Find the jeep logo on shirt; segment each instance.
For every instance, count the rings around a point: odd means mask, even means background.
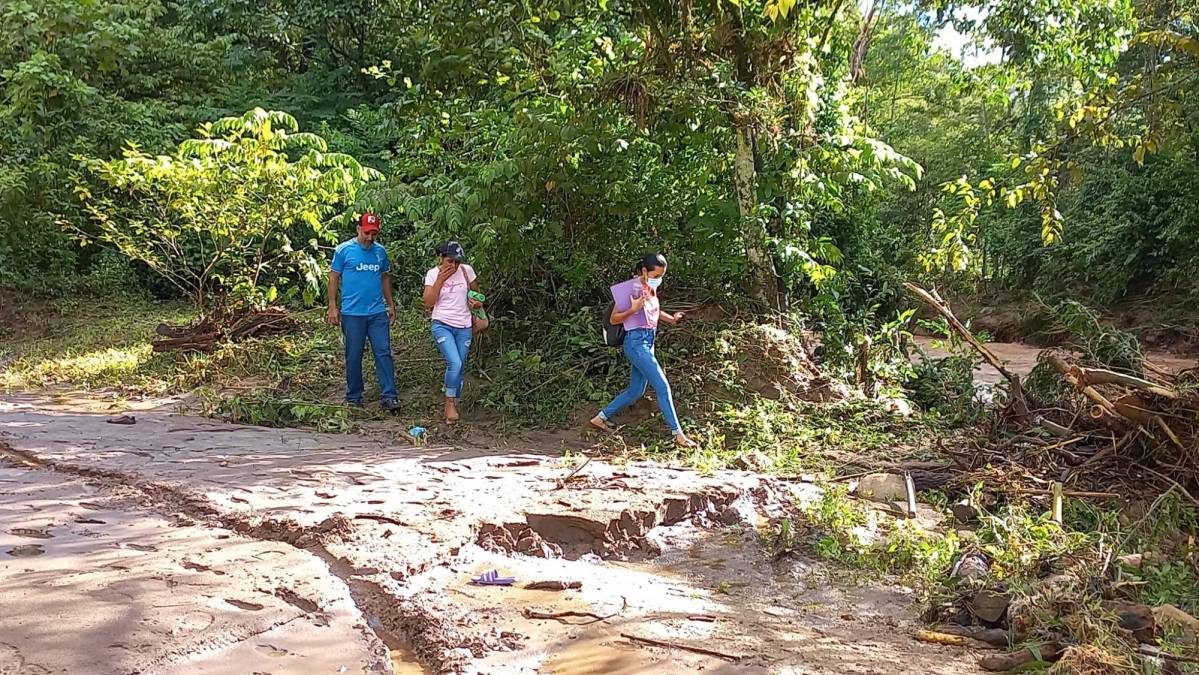
[[[371,264],[359,263],[355,268],[356,271],[362,271],[377,272],[381,270],[381,265],[377,264]]]

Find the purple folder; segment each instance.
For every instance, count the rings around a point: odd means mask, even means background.
[[[623,312],[629,310],[633,296],[640,297],[642,290],[641,282],[639,278],[635,277],[611,286],[610,289],[617,312]],[[629,317],[623,322],[624,330],[631,330],[648,327],[648,323],[643,309]]]

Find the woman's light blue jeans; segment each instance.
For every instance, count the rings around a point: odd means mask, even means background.
[[[433,321],[432,326],[432,334],[438,348],[446,360],[447,364],[444,380],[445,394],[447,398],[457,398],[462,394],[466,362],[473,335],[472,327],[459,328],[450,326],[440,321]]]
[[[655,357],[654,350],[656,330],[645,328],[631,330],[626,333],[624,343],[624,352],[632,366],[631,380],[628,387],[600,412],[600,417],[606,421],[611,419],[622,410],[642,398],[648,385],[654,388],[658,405],[667,424],[674,435],[682,433],[673,402],[670,386],[662,369]]]

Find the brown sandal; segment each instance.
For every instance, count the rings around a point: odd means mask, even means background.
[[[613,433],[613,429],[609,426],[605,422],[601,421],[597,423],[596,418],[593,418],[588,421],[588,426],[594,430],[609,434]]]

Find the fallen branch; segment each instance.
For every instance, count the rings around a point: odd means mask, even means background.
[[[1140,645],[1138,651],[1140,654],[1169,661],[1185,663],[1199,663],[1199,656],[1184,656],[1172,654],[1155,647],[1148,645]]]
[[[525,587],[526,589],[533,590],[564,591],[570,589],[577,590],[582,588],[582,581],[571,581],[569,582],[557,580],[548,580],[529,583]]]
[[[978,626],[965,626],[954,624],[948,624],[937,627],[934,631],[939,633],[970,638],[998,647],[1006,647],[1015,642],[1019,642],[1023,636],[1014,636],[1005,630],[997,628],[985,628]]]
[[[915,633],[913,637],[918,641],[935,644],[981,649],[995,649],[999,648],[998,646],[975,639],[969,636],[952,634],[944,632],[929,630],[920,630]]]
[[[1021,417],[1028,415],[1029,411],[1019,376],[1007,369],[1001,360],[973,335],[973,333],[962,324],[953,313],[950,307],[935,291],[929,291],[909,282],[904,282],[905,288],[929,305],[946,319],[952,329],[956,332],[982,356],[984,360],[1010,382],[1009,401],[1012,412]]]
[[[1013,670],[1037,662],[1055,662],[1061,658],[1064,649],[1061,644],[1052,643],[1036,647],[1029,647],[1013,653],[988,656],[979,659],[979,666],[986,670],[994,672],[1001,672]]]
[[[637,636],[626,633],[620,633],[620,636],[625,638],[633,642],[638,642],[664,648],[670,648],[682,650],[723,659],[733,662],[737,662],[743,660],[744,656],[733,655],[709,649]]]
[[[1157,385],[1145,379],[1104,369],[1080,368],[1081,375],[1090,384],[1113,384],[1142,390],[1157,396],[1174,400],[1179,398],[1179,393],[1175,390]]]
[[[1049,354],[1046,361],[1063,376],[1066,381],[1095,403],[1090,412],[1092,418],[1104,422],[1110,414],[1127,420],[1147,430],[1154,426],[1163,433],[1179,450],[1185,450],[1186,446],[1160,416],[1151,413],[1146,409],[1127,402],[1136,397],[1125,397],[1113,403],[1094,388],[1087,376],[1088,372],[1119,376],[1119,374],[1108,371],[1084,369],[1068,363],[1058,354]]]
[[[1034,423],[1054,435],[1061,437],[1067,437],[1072,435],[1073,431],[1068,427],[1056,423],[1043,417],[1039,416],[1035,418]]]
[[[594,619],[587,624],[603,621],[612,618],[619,613],[615,613],[603,616],[590,612],[569,611],[555,612],[543,612],[528,608],[524,608],[523,613],[526,618],[544,620],[560,620],[572,617]]]
[[[1179,490],[1182,495],[1183,495],[1197,507],[1199,507],[1199,500],[1195,497],[1180,483],[1176,480],[1149,467],[1142,466],[1143,469],[1167,481]]]
[[[1060,494],[1066,497],[1081,498],[1124,499],[1123,495],[1117,493],[1105,492],[1071,491],[1061,491]],[[1011,494],[1041,496],[1050,496],[1057,494],[1053,490],[1013,488],[1002,491]]]
[[[590,455],[587,455],[584,462],[574,469],[565,477],[557,481],[557,486],[553,489],[560,489],[566,485],[566,483],[573,479],[579,472],[589,464],[592,459]]]
[[[356,514],[353,519],[368,520],[395,525],[403,527],[407,527],[408,523],[392,517],[380,514]]]

